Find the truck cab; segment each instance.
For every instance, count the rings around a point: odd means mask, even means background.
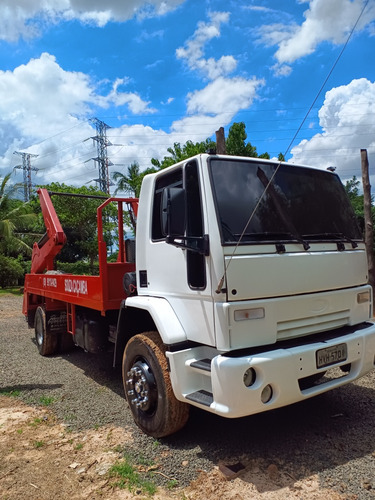
[[[175,431],[185,423],[188,403],[229,418],[249,415],[300,401],[357,379],[374,368],[375,328],[372,322],[372,291],[368,283],[367,262],[364,242],[342,183],[336,174],[318,169],[261,159],[204,154],[194,157],[144,178],[139,201],[136,244],[136,272],[137,294],[126,298],[121,307],[118,326],[118,338],[131,339],[140,334],[157,338],[167,362],[167,377],[182,416],[174,418],[175,426],[167,424],[163,431],[155,430],[159,401],[167,396],[158,393],[156,378],[148,375],[156,369],[146,355],[133,353],[134,346],[125,349],[123,364],[125,393],[136,421],[141,428],[152,435],[164,435]]]

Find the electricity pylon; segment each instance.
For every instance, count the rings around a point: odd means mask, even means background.
[[[14,151],[13,155],[14,154],[18,155],[22,157],[22,165],[18,165],[13,168],[19,169],[23,169],[23,174],[24,196],[24,201],[26,202],[30,201],[32,190],[31,171],[38,171],[37,168],[31,166],[31,157],[36,157],[39,155],[27,153],[24,152]]]

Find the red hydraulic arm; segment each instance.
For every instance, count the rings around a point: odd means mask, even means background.
[[[43,216],[46,228],[46,233],[39,242],[35,242],[33,246],[31,265],[31,273],[41,273],[45,270],[54,270],[54,259],[66,242],[66,236],[64,232],[51,200],[50,196],[47,190],[43,188],[37,190],[39,197]]]

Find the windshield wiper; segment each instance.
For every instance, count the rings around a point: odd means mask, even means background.
[[[343,241],[347,242],[351,244],[352,248],[357,248],[358,246],[357,242],[352,239],[344,234],[342,233],[315,233],[317,234],[313,234],[303,235],[303,237],[309,240],[313,239],[316,240],[320,239],[324,241],[334,241],[338,240],[342,242]]]
[[[258,232],[246,233],[246,232],[241,234],[237,233],[233,234],[237,241],[241,238],[241,240],[248,243],[250,241],[274,243],[276,246],[279,253],[285,252],[285,246],[283,249],[283,244],[291,242],[296,242],[302,244],[304,249],[308,250],[310,247],[309,243],[302,238],[297,234],[289,232]]]

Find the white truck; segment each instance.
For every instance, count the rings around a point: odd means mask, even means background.
[[[241,417],[277,408],[306,399],[354,381],[374,368],[375,344],[375,327],[372,321],[372,291],[369,285],[365,246],[351,206],[339,177],[334,173],[317,169],[255,158],[202,154],[145,177],[141,189],[137,218],[135,270],[124,275],[125,295],[117,311],[101,311],[101,325],[106,321],[107,329],[90,318],[89,309],[77,313],[77,321],[68,329],[74,338],[106,331],[109,340],[115,344],[114,361],[122,364],[125,394],[136,423],[145,433],[157,437],[166,436],[182,428],[188,419],[190,404],[228,418]],[[48,333],[40,319],[36,333],[39,344]],[[68,308],[68,322],[76,310]]]

